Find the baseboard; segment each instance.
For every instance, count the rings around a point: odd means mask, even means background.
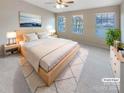
[[[84,44],[92,46],[101,48],[109,50],[109,47],[108,46],[104,44],[100,44],[87,41],[83,41],[78,43],[83,44]]]

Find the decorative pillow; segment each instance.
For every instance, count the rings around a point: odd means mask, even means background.
[[[48,32],[38,32],[37,34],[39,39],[46,38],[50,37],[49,36]]]
[[[31,41],[38,40],[38,36],[34,33],[29,33],[31,34],[25,34],[24,36],[24,40],[27,42]]]

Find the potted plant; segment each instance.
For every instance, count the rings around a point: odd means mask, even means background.
[[[112,29],[113,28],[107,30],[109,31],[106,32],[106,36],[105,40],[107,45],[110,46],[110,57],[113,57],[113,50],[112,52],[114,44],[115,41],[119,41],[120,39],[121,33],[120,29],[116,29],[114,28]]]
[[[120,29],[110,28],[112,29],[108,29],[108,31],[106,33],[106,39],[105,40],[107,45],[109,46],[113,46],[115,41],[119,41],[121,36],[121,32]]]

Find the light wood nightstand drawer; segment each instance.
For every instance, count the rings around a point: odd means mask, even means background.
[[[15,48],[19,48],[19,45],[17,44],[13,44],[15,45],[7,45],[3,46],[5,47],[5,50],[7,50]]]
[[[18,44],[15,44],[11,45],[4,45],[4,55],[12,54],[12,53],[20,51],[20,45]]]
[[[52,37],[57,38],[59,36],[55,34],[53,35],[49,35]]]

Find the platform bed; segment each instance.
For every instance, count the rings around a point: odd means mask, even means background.
[[[79,46],[78,45],[71,51],[69,51],[71,52],[67,54],[63,59],[64,60],[60,60],[62,61],[58,63],[51,71],[47,72],[45,71],[41,68],[39,68],[38,72],[39,76],[41,76],[44,81],[45,81],[48,86],[52,84],[52,83],[63,70],[70,61],[71,63],[71,61],[78,51],[79,50]]]
[[[36,71],[39,76],[43,79],[45,83],[49,86],[53,83],[51,82],[54,82],[57,77],[63,70],[70,61],[71,63],[71,61],[78,51],[80,47],[78,44],[72,49],[70,50],[69,51],[62,59],[63,60],[59,60],[61,61],[59,62],[49,71],[48,72],[43,69],[43,68],[39,66],[38,71]],[[27,33],[28,32],[29,34],[29,32],[24,30],[22,31],[23,30],[19,31],[21,30],[17,31],[17,40],[18,40],[22,41],[22,37],[21,39],[20,36]],[[36,30],[32,30],[32,32],[30,29],[30,33],[33,32],[38,32]],[[24,55],[24,59],[27,60],[26,58]],[[22,50],[21,52],[23,52]],[[29,61],[25,61],[27,62]]]

